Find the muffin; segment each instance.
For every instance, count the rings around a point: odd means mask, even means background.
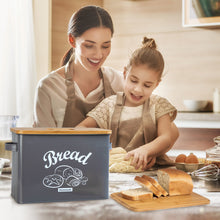
[[[184,163],[186,159],[186,155],[184,154],[180,154],[176,157],[175,162],[178,163]]]
[[[185,162],[186,163],[199,163],[199,161],[197,157],[197,156],[192,153],[190,153],[189,156],[186,157]]]

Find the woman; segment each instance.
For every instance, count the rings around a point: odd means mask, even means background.
[[[114,31],[111,17],[107,11],[97,6],[86,6],[74,13],[70,20],[68,30],[68,38],[71,48],[65,56],[63,62],[64,66],[54,71],[47,76],[40,80],[38,84],[35,97],[34,118],[34,127],[74,127],[85,118],[87,113],[99,103],[104,98],[123,90],[123,74],[111,68],[102,66],[104,62],[110,53],[111,47],[111,40]]]

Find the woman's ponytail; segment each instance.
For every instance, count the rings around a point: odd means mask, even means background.
[[[74,52],[72,46],[64,55],[62,59],[61,58],[60,66],[62,66],[66,65],[73,53]]]

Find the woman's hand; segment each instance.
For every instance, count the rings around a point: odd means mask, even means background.
[[[125,155],[125,160],[130,160],[128,159],[133,158],[131,162],[131,165],[135,167],[135,169],[143,168],[141,169],[145,170],[150,168],[155,164],[156,160],[156,157],[148,157],[148,152],[146,148],[146,145],[144,145],[140,147],[127,153],[126,157]]]

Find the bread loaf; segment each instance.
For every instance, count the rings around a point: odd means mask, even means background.
[[[157,178],[160,185],[168,192],[170,196],[176,195],[180,195],[191,194],[193,189],[193,184],[191,176],[183,171],[171,168],[168,168],[164,169],[158,170],[157,174]]]
[[[162,194],[162,192],[161,192],[149,181],[139,176],[136,176],[134,180],[140,185],[145,188],[151,191],[151,192],[158,197],[160,197]]]
[[[143,175],[142,178],[144,178],[144,179],[149,181],[150,182],[161,192],[163,196],[167,196],[168,194],[166,190],[153,178],[149,176],[145,175]]]
[[[153,197],[153,193],[150,191],[144,188],[134,188],[136,189],[132,189],[126,190],[121,192],[121,194],[123,198],[135,201],[141,200],[152,199]]]

